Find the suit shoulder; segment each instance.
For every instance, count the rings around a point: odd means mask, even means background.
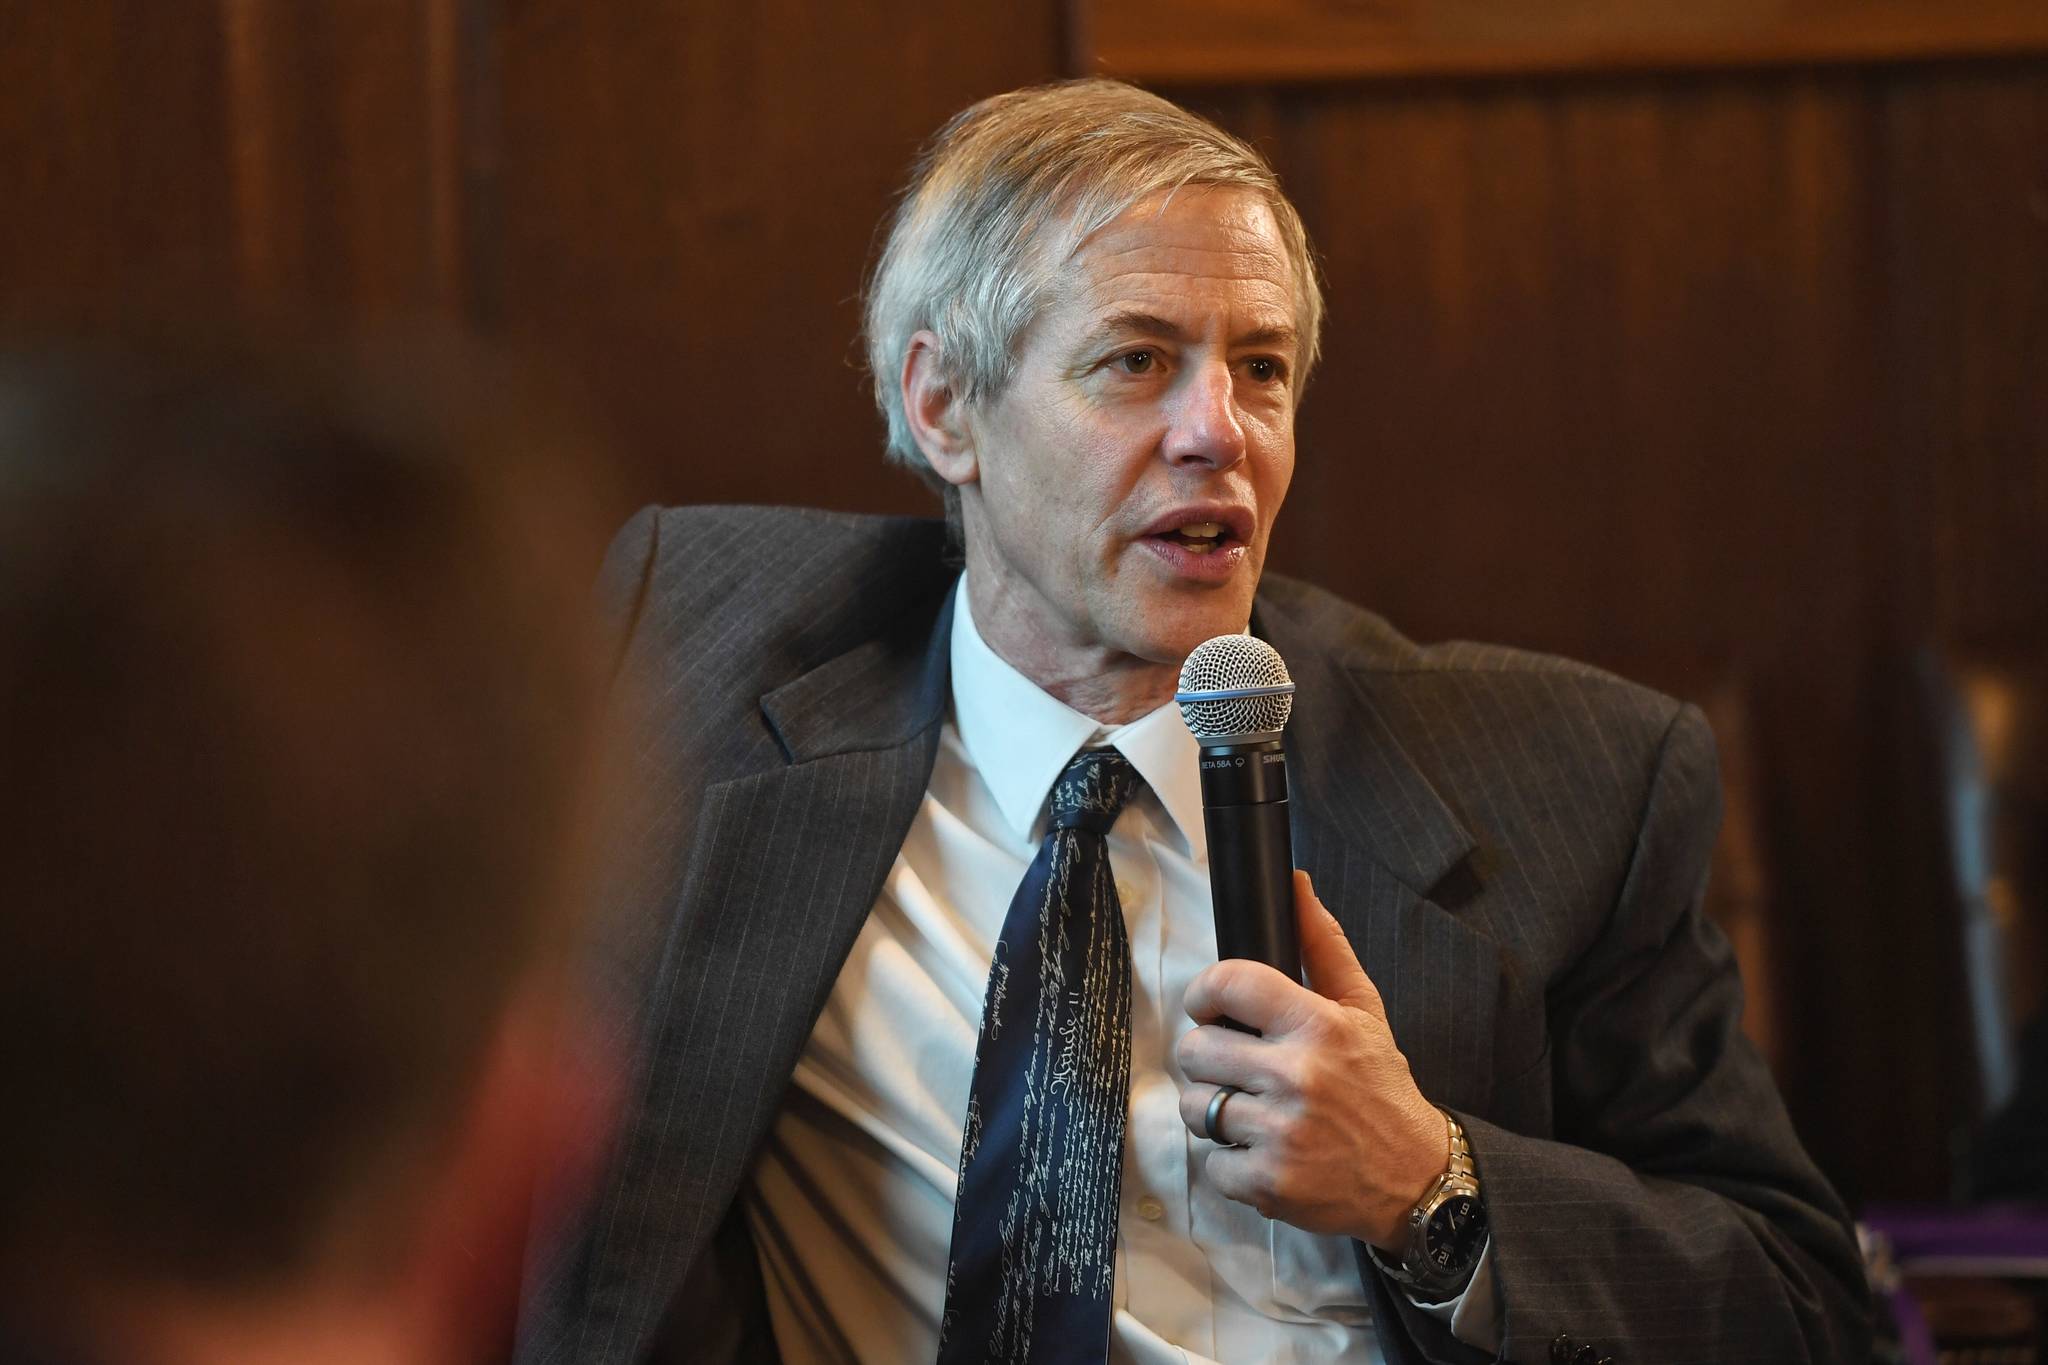
[[[672,550],[684,551],[702,567],[729,566],[744,572],[773,574],[792,561],[814,560],[823,554],[895,561],[908,556],[943,555],[945,540],[943,523],[931,518],[866,514],[802,507],[737,504],[703,504],[650,507],[639,515],[652,518],[655,536]]]
[[[1560,656],[1500,645],[1459,640],[1417,644],[1376,614],[1314,586],[1275,576],[1265,588],[1262,599],[1291,617],[1301,635],[1326,644],[1335,665],[1355,677],[1382,704],[1508,728],[1552,728],[1560,722],[1630,735],[1659,748],[1667,731],[1681,732],[1688,741],[1706,733],[1697,711],[1664,694],[1594,666]]]
[[[646,572],[649,593],[673,610],[691,608],[708,611],[742,608],[752,613],[803,612],[812,595],[837,598],[846,584],[860,585],[872,591],[908,591],[913,584],[945,574],[944,524],[932,519],[866,515],[805,508],[734,505],[701,505],[647,509],[629,523],[621,538],[646,521],[640,534],[651,541]]]
[[[707,669],[773,682],[897,627],[904,618],[934,615],[955,573],[947,561],[944,523],[934,520],[767,506],[704,505],[644,509],[623,527],[607,564],[605,598],[613,609],[630,600],[633,614],[624,624],[630,646],[657,677],[670,678]]]

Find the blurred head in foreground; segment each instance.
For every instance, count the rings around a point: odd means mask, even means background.
[[[506,1341],[537,1175],[593,1143],[605,1082],[560,1042],[578,1020],[568,972],[600,669],[584,633],[584,589],[603,537],[569,461],[589,455],[567,427],[532,409],[516,376],[441,354],[378,366],[330,353],[286,359],[234,348],[166,356],[133,349],[0,357],[0,1095],[0,1328],[92,1361],[447,1360],[491,1357]]]

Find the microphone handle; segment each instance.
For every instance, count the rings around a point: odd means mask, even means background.
[[[1293,980],[1302,979],[1292,880],[1293,864],[1284,750],[1276,739],[1250,745],[1205,747],[1200,760],[1218,957],[1262,961]]]
[[[1252,805],[1206,808],[1205,815],[1219,958],[1242,958],[1266,963],[1295,981],[1302,977],[1292,882],[1292,861],[1288,803],[1285,799]]]

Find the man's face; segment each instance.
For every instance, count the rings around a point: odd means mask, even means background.
[[[1191,189],[1143,201],[1087,240],[1065,267],[1025,338],[1014,376],[1001,395],[970,415],[978,480],[963,490],[963,512],[977,623],[992,644],[1044,684],[1123,655],[1176,667],[1201,640],[1245,628],[1273,522],[1292,478],[1298,337],[1291,265],[1272,213],[1258,197],[1243,191]]]

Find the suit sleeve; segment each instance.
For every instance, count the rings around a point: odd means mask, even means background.
[[[1768,1070],[1739,1029],[1742,994],[1730,947],[1701,910],[1706,871],[1718,825],[1718,782],[1712,737],[1698,710],[1681,708],[1663,738],[1628,871],[1604,931],[1548,991],[1556,1140],[1529,1137],[1463,1114],[1492,1227],[1492,1266],[1504,1314],[1503,1360],[1541,1362],[1561,1333],[1622,1365],[1728,1361],[1835,1362],[1869,1358],[1868,1291],[1845,1210],[1798,1143]],[[1461,1362],[1476,1358],[1441,1326],[1389,1294],[1411,1344],[1430,1361]]]

